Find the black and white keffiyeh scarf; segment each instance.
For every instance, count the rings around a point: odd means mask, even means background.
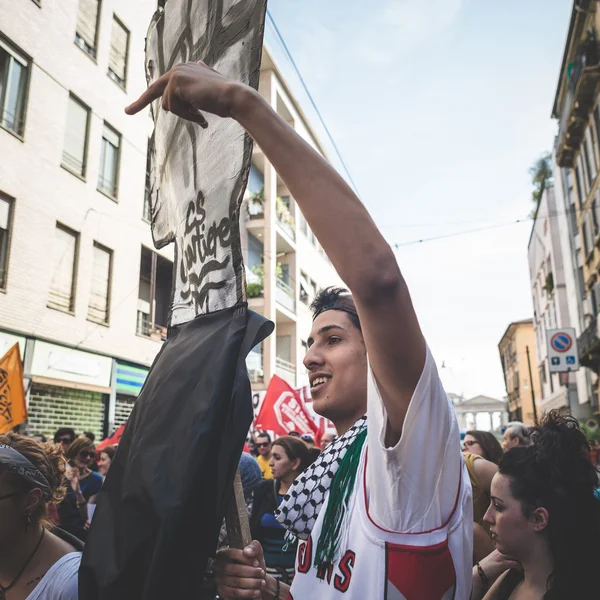
[[[367,427],[367,419],[364,415],[346,432],[327,447],[319,456],[316,461],[301,474],[292,485],[275,513],[276,520],[293,536],[305,540],[309,537],[317,519],[341,462],[350,446]]]

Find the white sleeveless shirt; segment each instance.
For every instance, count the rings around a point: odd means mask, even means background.
[[[387,417],[373,377],[369,373],[368,406],[368,434],[350,504],[350,522],[337,563],[326,572],[318,572],[314,562],[326,506],[322,508],[308,541],[299,541],[296,574],[287,600],[469,600],[471,589],[472,550],[472,505],[470,481],[460,448],[460,434],[452,406],[443,389],[431,353],[427,350],[426,364],[408,409],[401,439],[393,449],[384,446]]]

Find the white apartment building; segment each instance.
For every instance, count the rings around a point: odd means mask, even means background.
[[[543,193],[535,218],[528,246],[529,269],[534,310],[534,326],[536,341],[538,365],[532,365],[532,370],[537,368],[540,380],[541,398],[538,398],[538,409],[541,413],[553,409],[567,409],[578,406],[577,382],[577,373],[564,374],[550,373],[548,359],[547,330],[573,326],[570,318],[565,279],[565,264],[561,239],[561,221],[566,221],[566,213],[558,210],[554,188],[549,188]]]
[[[125,421],[165,336],[170,302],[173,247],[157,251],[152,244],[147,199],[147,148],[153,125],[148,112],[129,118],[122,111],[146,86],[144,70],[144,39],[158,1],[74,0],[14,0],[0,3],[0,354],[18,342],[23,357],[29,408],[28,430],[51,435],[61,424],[102,436]],[[263,218],[248,217],[248,236],[244,235],[248,267],[262,289],[249,303],[277,323],[276,333],[249,358],[249,367],[258,389],[264,389],[275,371],[300,386],[302,343],[310,325],[305,304],[317,286],[339,281],[302,220],[299,212],[270,165],[255,151],[249,196],[265,187]],[[304,137],[317,144],[266,52],[260,90]]]
[[[340,285],[341,281],[283,182],[256,145],[244,204],[246,220],[242,235],[247,271],[249,307],[276,322],[276,332],[250,355],[249,366],[255,392],[265,391],[271,378],[276,373],[293,387],[300,388],[309,382],[302,362],[312,322],[309,306],[318,290],[329,285]],[[324,155],[325,154],[302,111],[295,101],[271,55],[266,49],[263,53],[259,91],[268,102],[307,142]]]

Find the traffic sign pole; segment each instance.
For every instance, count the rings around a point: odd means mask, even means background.
[[[530,355],[529,346],[526,346],[527,361],[530,380],[531,391],[533,406],[534,420],[537,426],[538,420],[536,403],[534,387],[532,373]]]

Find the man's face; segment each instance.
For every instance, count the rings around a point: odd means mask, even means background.
[[[63,453],[67,454],[66,453],[70,445],[73,441],[73,438],[68,434],[62,434],[58,439],[58,443],[60,443],[62,447]]]
[[[263,456],[269,457],[271,453],[271,443],[269,442],[269,438],[260,436],[256,437],[256,446],[259,454]]]
[[[505,452],[519,445],[519,438],[516,436],[512,437],[507,429],[504,434],[503,437],[502,447]]]
[[[308,370],[314,409],[317,413],[330,419],[336,426],[349,420],[356,420],[366,412],[367,400],[367,356],[362,334],[351,321],[347,313],[336,310],[329,310],[322,313],[314,320],[308,342],[309,349],[303,361]]]

